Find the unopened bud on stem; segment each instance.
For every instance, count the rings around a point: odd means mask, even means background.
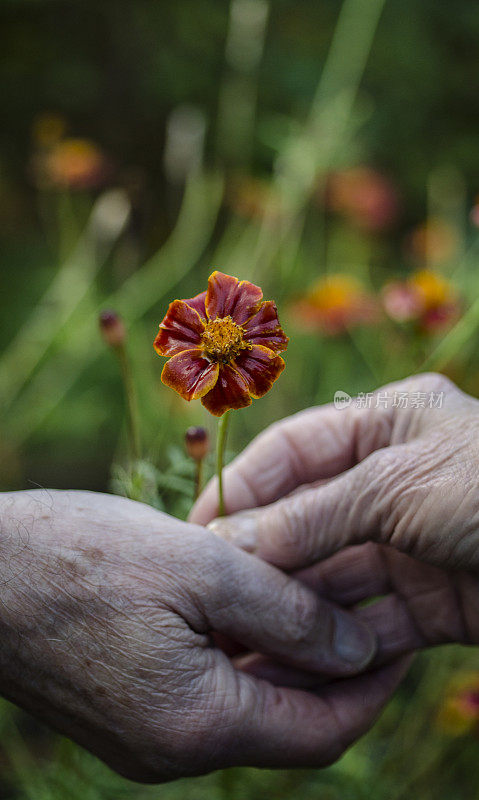
[[[188,454],[194,461],[202,461],[209,452],[209,436],[207,431],[202,427],[189,427],[185,434],[185,446]]]
[[[125,342],[126,338],[126,329],[123,320],[115,311],[107,310],[100,313],[99,324],[101,333],[104,340],[109,346],[114,348],[122,346]]]

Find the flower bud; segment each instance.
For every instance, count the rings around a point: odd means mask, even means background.
[[[105,342],[111,347],[119,347],[124,344],[126,337],[126,329],[122,319],[115,311],[107,310],[100,313],[99,321],[100,331]]]
[[[185,446],[188,454],[194,461],[200,461],[209,453],[209,436],[207,431],[202,427],[190,427],[185,434]]]

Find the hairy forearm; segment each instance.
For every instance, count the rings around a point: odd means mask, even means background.
[[[68,528],[68,515],[64,513],[71,500],[67,493],[53,493],[41,491],[7,493],[0,495],[0,627],[2,642],[0,653],[0,693],[33,712],[42,712],[46,699],[55,715],[55,695],[72,694],[73,687],[68,685],[66,663],[75,656],[75,648],[70,636],[72,624],[77,624],[80,613],[82,561],[85,557]],[[58,537],[58,527],[63,528],[64,536]]]

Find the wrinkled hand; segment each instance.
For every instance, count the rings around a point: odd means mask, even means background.
[[[315,592],[267,564],[231,546],[203,528],[179,522],[144,505],[121,498],[84,492],[33,491],[0,495],[1,538],[0,543],[0,692],[84,746],[126,777],[145,782],[162,781],[230,765],[281,766],[318,766],[338,758],[343,749],[368,727],[402,675],[402,663],[367,675],[329,683],[317,694],[291,688],[279,688],[239,669],[214,642],[211,632],[218,632],[265,656],[317,684],[328,676],[352,676],[366,665],[374,653],[375,641],[369,629],[351,614],[318,597]]]
[[[449,641],[479,644],[479,402],[464,394],[443,376],[424,374],[381,389],[392,397],[395,391],[409,393],[407,408],[376,407],[361,409],[354,404],[340,411],[331,406],[310,409],[272,426],[246,449],[225,471],[225,504],[232,516],[213,522],[211,528],[225,539],[275,565],[287,570],[307,569],[298,574],[311,587],[348,606],[373,596],[386,595],[384,599],[357,612],[381,633],[378,661],[422,647]],[[216,489],[210,484],[194,509],[192,520],[206,525],[216,516]],[[413,407],[413,392],[443,394],[442,408]],[[272,666],[262,663],[252,670],[258,675],[269,674]]]

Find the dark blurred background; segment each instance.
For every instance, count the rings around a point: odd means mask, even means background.
[[[155,253],[173,228],[181,199],[181,182],[165,161],[168,125],[173,142],[183,116],[202,141],[204,164],[212,168],[268,180],[277,157],[278,143],[306,120],[337,21],[340,4],[334,0],[275,0],[252,7],[233,6],[213,0],[182,0],[176,4],[149,0],[82,2],[4,0],[1,5],[0,212],[2,319],[0,344],[6,347],[27,319],[58,268],[58,254],[45,232],[45,208],[39,208],[39,186],[32,173],[32,158],[42,146],[40,129],[46,115],[61,118],[65,136],[93,141],[107,156],[110,170],[102,185],[124,186],[133,204],[129,231],[135,242],[137,263]],[[453,6],[442,0],[405,0],[385,4],[362,76],[356,106],[359,117],[345,161],[367,161],[393,181],[400,199],[401,214],[389,233],[389,244],[398,251],[405,232],[427,215],[427,178],[438,165],[452,165],[460,175],[467,175],[467,195],[470,203],[479,185],[479,149],[476,143],[479,103],[475,77],[478,68],[479,10],[468,0],[458,0]],[[80,387],[80,396],[62,408],[69,425],[49,420],[50,430],[36,428],[22,447],[7,449],[4,485],[22,485],[26,479],[43,484],[106,487],[121,407],[114,371],[103,364]],[[232,147],[223,107],[228,101],[228,87],[253,108],[252,134]],[[100,374],[108,413],[92,422],[88,392],[98,395]],[[118,273],[101,276],[102,288],[110,288],[120,281]],[[97,435],[104,444],[94,456],[88,442]],[[80,220],[87,213],[77,197],[74,212]],[[248,51],[248,41],[258,38],[258,53]],[[239,60],[235,52],[235,23],[239,31]],[[242,65],[241,35],[247,56]]]
[[[199,403],[186,404],[160,383],[161,363],[151,344],[170,300],[202,292],[212,267],[256,282],[277,302],[289,342],[284,374],[267,396],[233,417],[228,459],[272,421],[316,403],[329,402],[337,389],[354,394],[425,368],[443,370],[468,392],[479,395],[479,91],[479,6],[469,0],[262,0],[101,1],[5,0],[0,4],[0,304],[0,490],[40,486],[112,490],[146,500],[184,518],[193,499],[192,467],[182,449],[187,425],[214,427]],[[127,784],[71,743],[59,739],[3,703],[0,712],[0,799],[69,800],[265,798],[340,800],[469,800],[477,795],[478,672],[476,651],[455,648],[423,657],[372,733],[329,770],[314,772],[235,770],[227,791],[218,775],[150,790]],[[105,307],[121,313],[128,330],[127,350],[140,412],[142,463],[131,468],[120,364],[98,333],[98,314]]]

